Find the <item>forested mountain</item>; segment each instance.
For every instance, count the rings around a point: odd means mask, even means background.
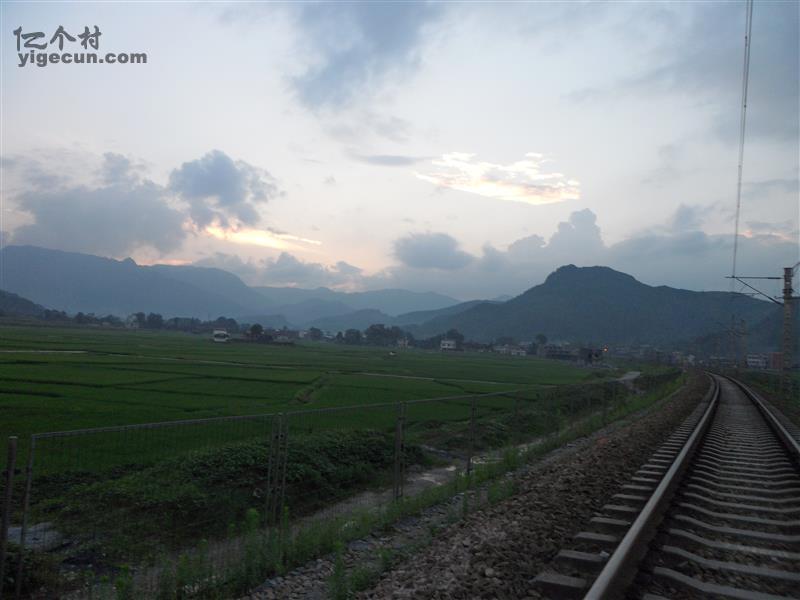
[[[31,301],[16,294],[0,290],[0,316],[22,316],[39,317],[44,314],[45,308]]]
[[[630,276],[606,267],[579,268],[569,264],[560,268],[547,277],[545,282],[504,303],[481,303],[457,314],[440,316],[410,329],[417,337],[438,334],[454,327],[468,338],[478,341],[490,341],[502,336],[509,336],[519,340],[532,340],[536,334],[542,333],[552,340],[603,343],[635,343],[666,344],[689,339],[719,329],[719,323],[729,323],[731,313],[752,323],[760,322],[771,313],[774,305],[742,295],[723,292],[697,292],[661,286],[654,287],[642,283]]]

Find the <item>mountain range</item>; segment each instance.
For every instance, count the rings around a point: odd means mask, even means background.
[[[322,288],[308,289],[272,287],[249,287],[235,275],[220,269],[169,265],[138,266],[132,259],[118,260],[28,246],[8,246],[0,251],[0,288],[34,304],[59,310],[123,316],[137,311],[161,313],[164,317],[177,316],[212,318],[222,315],[267,326],[316,327],[333,333],[350,328],[364,329],[372,324],[398,325],[418,337],[430,337],[455,328],[471,340],[487,342],[506,336],[519,340],[532,340],[540,332],[554,341],[618,344],[691,345],[693,340],[712,338],[728,326],[732,315],[747,322],[753,333],[752,352],[777,348],[776,324],[780,323],[780,306],[750,297],[726,292],[700,292],[643,284],[631,276],[606,267],[562,266],[540,284],[511,299],[461,302],[444,295],[396,289],[349,293]]]
[[[0,250],[0,289],[17,294],[43,306],[72,313],[112,314],[123,317],[134,312],[159,313],[166,317],[178,316],[208,319],[222,315],[269,326],[307,326],[317,319],[345,315],[367,309],[377,310],[392,317],[409,312],[434,310],[458,304],[458,300],[441,294],[394,289],[347,293],[321,287],[313,290],[275,287],[249,287],[234,274],[216,268],[164,265],[142,266],[129,259],[120,260],[30,246],[8,246]]]

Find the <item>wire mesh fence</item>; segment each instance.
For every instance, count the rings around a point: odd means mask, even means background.
[[[502,461],[507,449],[526,449],[588,418],[603,423],[628,402],[632,391],[615,380],[586,384],[526,389],[239,417],[227,417],[35,434],[28,443],[0,484],[0,499],[7,527],[2,597],[20,598],[45,589],[49,596],[186,598],[237,593],[259,584],[263,579],[331,550],[338,539],[354,539],[410,510],[445,496],[483,467]],[[641,381],[644,388],[652,388],[676,378],[674,372]]]

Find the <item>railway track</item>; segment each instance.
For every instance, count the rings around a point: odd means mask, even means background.
[[[714,375],[708,394],[689,417],[589,523],[586,530],[576,535],[570,548],[563,549],[533,583],[544,597],[584,599],[631,598],[643,600],[718,598],[765,600],[800,598],[800,436],[797,429],[749,388],[734,380]]]

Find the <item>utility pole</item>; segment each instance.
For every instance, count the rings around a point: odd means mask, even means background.
[[[741,319],[740,323],[741,347],[741,355],[742,359],[741,366],[743,370],[747,367],[747,328],[745,319]]]
[[[775,303],[783,306],[783,327],[782,335],[781,372],[780,376],[782,392],[789,395],[793,388],[791,375],[793,363],[793,344],[794,340],[793,331],[793,301],[800,299],[800,295],[795,297],[792,283],[794,271],[800,266],[800,261],[793,266],[783,268],[783,277],[760,276],[756,277],[745,277],[731,276],[730,279],[735,280],[767,299]],[[745,281],[745,279],[774,280],[783,280],[782,298],[779,300],[764,293]]]
[[[792,388],[791,383],[792,353],[793,347],[792,325],[793,309],[793,290],[792,283],[794,267],[784,267],[783,308],[783,343],[782,366],[782,389],[784,393],[789,394]]]
[[[730,363],[731,367],[735,370],[737,364],[736,355],[736,341],[734,320],[734,316],[735,315],[731,314],[730,321],[730,325],[728,328],[730,349],[729,354]]]

